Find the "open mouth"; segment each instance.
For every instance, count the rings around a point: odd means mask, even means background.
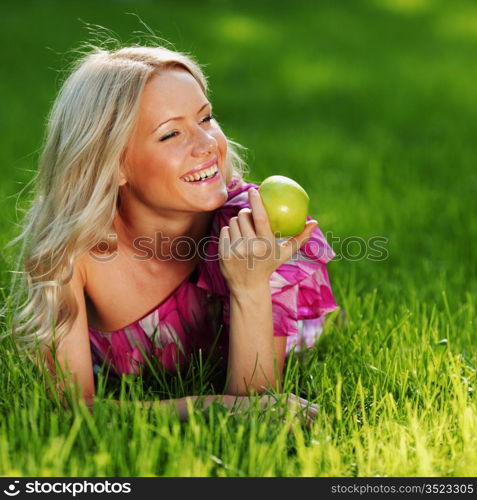
[[[192,184],[196,183],[197,184],[216,178],[219,174],[217,165],[213,165],[213,166],[200,172],[182,177],[180,178],[185,182],[187,182]]]

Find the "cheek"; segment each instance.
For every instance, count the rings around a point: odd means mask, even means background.
[[[219,131],[216,137],[216,139],[218,143],[219,148],[222,154],[225,154],[227,150],[227,140],[225,136],[222,131]]]
[[[135,159],[133,167],[133,178],[136,183],[146,187],[152,183],[156,184],[158,183],[166,185],[168,181],[175,178],[177,172],[180,172],[181,160],[180,162],[181,155],[175,151],[164,148],[164,152],[159,152],[151,148],[150,150],[145,150],[142,155],[138,155]]]

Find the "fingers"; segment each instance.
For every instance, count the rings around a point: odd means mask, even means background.
[[[313,231],[317,226],[318,224],[316,220],[310,220],[306,222],[306,223],[304,228],[302,232],[295,236],[291,237],[281,245],[285,250],[285,255],[287,261],[289,258],[305,244],[310,237]]]
[[[231,229],[231,235],[232,241],[241,237],[248,238],[255,238],[256,236],[254,227],[253,222],[252,212],[250,208],[243,208],[238,212],[237,216],[232,217],[229,221],[229,225]]]
[[[258,191],[251,187],[248,191],[250,206],[251,206],[253,219],[255,230],[257,236],[269,239],[274,238],[273,234],[270,227],[267,213],[264,207]]]
[[[273,395],[266,394],[262,396],[261,396],[259,400],[260,408],[265,409],[269,408],[275,404],[276,404],[277,400]]]
[[[227,252],[227,249],[230,249],[231,244],[230,243],[230,230],[229,226],[223,226],[220,231],[218,249],[219,255],[222,259],[230,257],[231,256],[226,254],[231,252]]]
[[[294,418],[298,417],[301,423],[305,425],[309,429],[318,414],[318,409],[317,405],[311,403],[305,399],[298,397],[291,393],[287,399],[287,406],[292,412]]]
[[[239,225],[237,217],[232,217],[229,221],[230,235],[231,243],[235,242],[235,241],[240,239],[242,236]]]
[[[309,429],[315,420],[318,414],[318,409],[317,405],[295,395],[291,393],[289,394],[281,394],[276,397],[274,395],[264,394],[258,397],[258,406],[263,410],[276,412],[284,424],[289,425],[288,432],[297,424],[306,426]],[[250,403],[247,397],[240,398],[248,401],[242,411],[250,409]],[[241,413],[240,410],[235,413]]]
[[[291,240],[295,241],[299,248],[309,239],[313,231],[317,226],[318,224],[316,220],[313,219],[306,222],[303,231],[297,235],[294,236],[288,239],[286,243],[287,243]]]
[[[253,221],[252,210],[249,208],[244,208],[239,211],[238,216],[238,222],[242,236],[246,238],[255,238],[256,236],[255,230],[253,225]]]
[[[279,265],[291,259],[310,237],[317,224],[317,220],[308,220],[301,233],[290,238],[283,243],[278,243],[270,227],[269,220],[258,191],[251,187],[248,191],[250,206],[240,210],[236,216],[230,218],[227,229],[222,228],[219,246],[219,255],[223,257],[228,250],[227,260],[233,257],[232,263],[235,267],[234,276],[230,275],[229,279],[239,281],[237,277],[240,273],[238,260],[246,258],[247,270],[252,269],[260,271],[256,280],[269,276]]]
[[[306,410],[306,415],[308,420],[307,425],[311,425],[318,415],[318,408],[316,404],[310,404],[310,405]]]

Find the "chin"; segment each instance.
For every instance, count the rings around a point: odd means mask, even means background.
[[[207,211],[207,212],[215,210],[223,206],[228,198],[228,193],[225,185],[212,195],[210,195],[200,204],[203,211]]]
[[[216,202],[211,204],[215,205],[211,208],[211,210],[215,210],[223,206],[226,202],[228,198],[228,194],[227,190],[225,186],[224,185],[220,193],[220,196],[214,197],[214,202]]]

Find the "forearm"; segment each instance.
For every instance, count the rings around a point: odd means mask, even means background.
[[[170,411],[182,421],[188,420],[189,416],[188,400],[195,407],[200,410],[204,410],[214,402],[216,402],[228,408],[241,410],[246,409],[250,406],[250,402],[249,398],[243,398],[239,396],[229,395],[213,395],[201,396],[193,395],[180,398],[156,401],[142,400],[131,401],[107,399],[101,400],[90,398],[86,399],[86,403],[92,413],[94,410],[94,405],[101,401],[114,404],[116,406],[132,406],[144,409],[148,409],[156,407],[164,408]],[[265,403],[261,402],[262,406]]]
[[[271,292],[267,281],[261,286],[248,291],[232,292],[230,298],[230,324],[229,345],[226,394],[245,394],[249,391],[263,392],[263,386],[281,391],[281,376],[277,365],[273,331]]]
[[[86,403],[92,413],[94,411],[94,407],[99,403],[113,404],[115,406],[131,406],[143,409],[150,409],[158,406],[169,410],[182,421],[187,420],[189,415],[187,404],[187,400],[190,400],[194,406],[198,396],[189,396],[181,398],[162,400],[131,400],[133,401],[125,400],[101,399],[95,398],[94,401],[91,399],[86,400]],[[211,404],[212,400],[207,400],[204,408]]]

